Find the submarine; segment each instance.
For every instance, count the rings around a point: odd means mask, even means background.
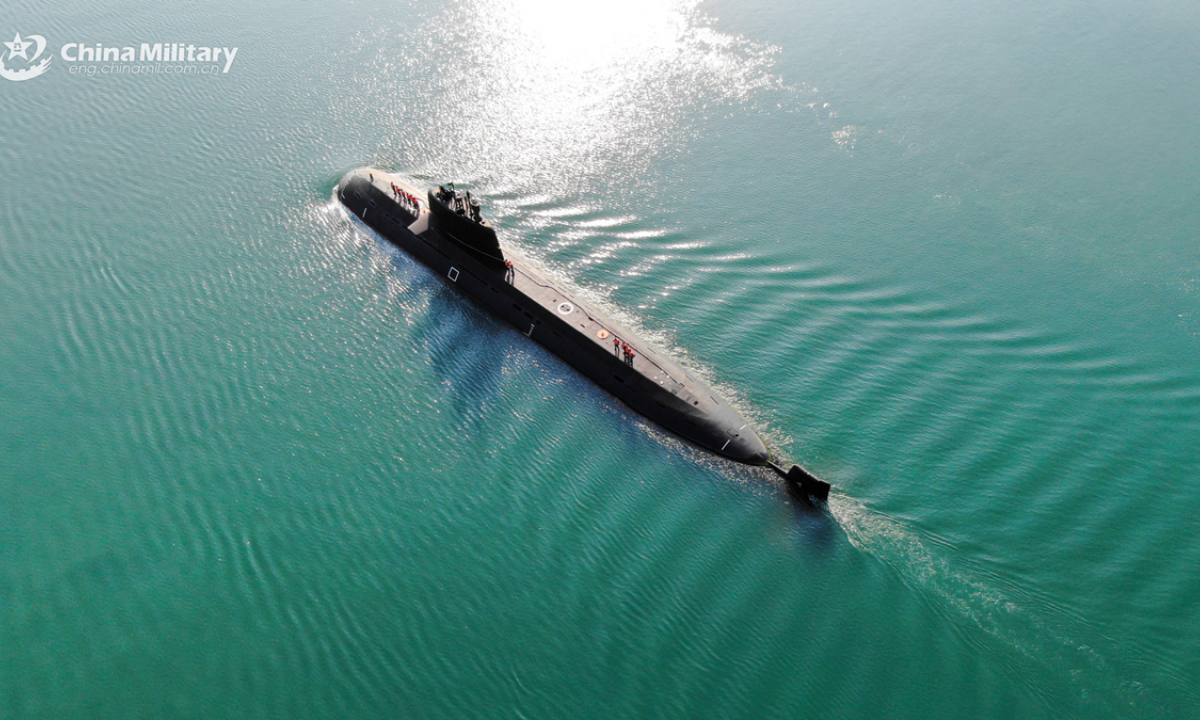
[[[790,495],[803,502],[826,501],[831,487],[797,464],[786,470],[774,461],[768,448],[746,420],[713,390],[639,336],[553,282],[517,254],[504,250],[491,223],[483,215],[480,200],[468,190],[457,190],[451,183],[422,191],[401,178],[377,168],[362,168],[348,172],[337,185],[336,196],[348,212],[473,300],[518,329],[643,416],[686,441],[725,458],[751,466],[768,466],[783,478]]]

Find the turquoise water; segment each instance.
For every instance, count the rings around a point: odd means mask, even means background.
[[[0,32],[45,35],[50,53],[69,43],[178,42],[239,48],[229,72],[206,76],[74,74],[59,55],[44,76],[0,86],[0,718],[337,718],[462,717],[1192,718],[1200,714],[1200,524],[1200,319],[1200,94],[1194,82],[1200,17],[1183,1],[1037,4],[622,0],[571,7],[545,2],[159,4],[97,2],[44,5],[19,0],[3,14]],[[504,240],[674,354],[731,398],[783,457],[803,462],[837,487],[826,515],[799,511],[770,476],[713,458],[664,434],[346,217],[331,200],[337,177],[364,163],[386,167],[424,184],[453,178],[481,194]]]

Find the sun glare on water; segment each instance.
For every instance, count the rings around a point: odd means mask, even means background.
[[[774,48],[716,31],[711,20],[697,10],[697,1],[659,0],[615,0],[587,3],[561,3],[548,0],[511,0],[499,2],[464,2],[426,19],[419,31],[425,37],[424,50],[404,59],[427,86],[398,83],[379,88],[383,94],[418,96],[433,104],[437,123],[425,128],[419,144],[430,168],[455,168],[461,179],[490,177],[496,189],[514,184],[525,187],[570,184],[581,178],[607,178],[617,167],[638,169],[663,150],[679,146],[694,108],[741,100],[758,88],[781,84],[772,72]],[[444,69],[432,75],[420,70],[432,66]],[[397,100],[381,99],[382,104],[396,104]]]
[[[517,37],[518,53],[530,64],[568,74],[602,70],[607,67],[636,65],[655,60],[664,60],[680,42],[688,30],[688,21],[693,11],[688,5],[677,2],[637,2],[632,0],[586,3],[563,3],[550,0],[514,0],[508,7],[507,17]]]

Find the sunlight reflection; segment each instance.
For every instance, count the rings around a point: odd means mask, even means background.
[[[427,87],[404,86],[404,93],[432,105],[429,124],[420,127],[419,144],[428,172],[486,186],[493,196],[551,192],[560,198],[571,191],[611,188],[620,167],[619,187],[634,185],[656,156],[683,148],[699,113],[742,100],[757,89],[782,84],[772,72],[774,48],[716,32],[696,9],[699,0],[612,0],[590,3],[559,3],[548,0],[502,0],[498,2],[463,2],[425,19],[419,31],[425,38],[421,52],[404,59]],[[441,72],[423,72],[433,66]]]
[[[609,2],[579,3],[564,3],[553,0],[515,0],[511,4],[511,17],[528,42],[532,61],[544,63],[568,72],[579,72],[670,50],[687,29],[687,6],[672,1],[644,2],[637,0],[613,0]]]

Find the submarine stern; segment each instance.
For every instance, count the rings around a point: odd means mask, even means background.
[[[715,420],[720,429],[720,435],[724,436],[720,443],[713,448],[718,454],[744,464],[756,466],[766,465],[770,460],[770,452],[763,441],[745,419],[733,409],[726,406],[718,407]]]
[[[753,430],[746,428],[742,435],[733,439],[722,454],[738,462],[754,466],[764,466],[770,461],[770,452],[763,442]]]

